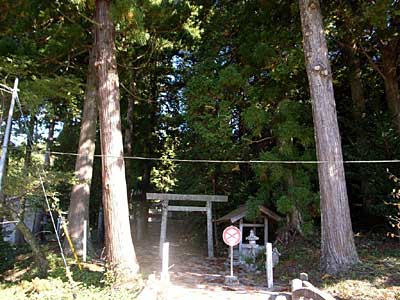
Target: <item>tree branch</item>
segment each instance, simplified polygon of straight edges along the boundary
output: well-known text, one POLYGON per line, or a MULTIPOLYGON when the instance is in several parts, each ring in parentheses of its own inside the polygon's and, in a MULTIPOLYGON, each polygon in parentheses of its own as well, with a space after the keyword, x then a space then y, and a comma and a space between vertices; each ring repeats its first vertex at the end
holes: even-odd
POLYGON ((272 137, 267 137, 257 140, 254 141, 246 138, 242 138, 245 140, 249 142, 249 144, 253 144, 262 142, 267 140, 271 140, 274 138, 272 137))
POLYGON ((380 69, 379 67, 368 54, 362 46, 360 45, 359 49, 361 49, 362 53, 366 56, 371 66, 375 71, 379 73, 384 80, 386 80, 386 77, 380 69))

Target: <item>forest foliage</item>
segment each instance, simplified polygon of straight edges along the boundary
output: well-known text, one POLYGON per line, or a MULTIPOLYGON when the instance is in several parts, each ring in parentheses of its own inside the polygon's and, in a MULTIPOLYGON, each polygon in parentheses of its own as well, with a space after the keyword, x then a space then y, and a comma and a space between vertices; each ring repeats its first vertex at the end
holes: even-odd
MULTIPOLYGON (((217 215, 246 202, 251 208, 261 203, 289 217, 299 211, 301 231, 306 235, 319 228, 319 201, 317 167, 313 164, 231 163, 178 163, 170 159, 252 161, 311 161, 316 160, 310 96, 305 72, 298 4, 291 1, 250 0, 246 1, 215 1, 113 0, 112 14, 116 27, 115 37, 120 82, 122 129, 133 141, 129 156, 162 158, 159 160, 126 160, 126 174, 132 210, 136 209, 143 193, 152 191, 194 194, 224 194, 229 196, 229 204, 218 208, 217 215), (133 126, 128 132, 129 120, 133 120, 133 126), (128 109, 130 100, 133 110, 128 109)), ((9 159, 5 193, 9 196, 18 195, 43 206, 43 195, 34 178, 46 144, 52 140, 51 150, 66 153, 75 153, 77 148, 89 50, 93 41, 93 1, 53 1, 19 0, 2 1, 0 19, 0 74, 2 83, 10 85, 16 76, 20 79, 20 96, 23 112, 15 112, 12 145, 9 159), (26 130, 30 132, 34 147, 29 172, 24 171, 24 161, 28 159, 25 149, 29 135, 26 130), (49 127, 56 124, 55 136, 48 137, 49 127)), ((338 117, 345 161, 391 160, 399 158, 400 112, 399 80, 400 42, 400 2, 387 0, 367 1, 338 1, 321 1, 332 68, 338 117)), ((395 206, 390 206, 393 184, 389 178, 390 174, 400 174, 398 163, 345 163, 346 179, 353 224, 356 230, 389 226, 388 217, 396 213, 395 206)), ((62 210, 67 210, 75 159, 74 155, 53 155, 52 165, 47 172, 46 186, 52 190, 62 210)), ((90 206, 91 225, 95 226, 101 198, 100 160, 96 158, 90 206)), ((2 93, 2 125, 4 125, 10 95, 2 93)))

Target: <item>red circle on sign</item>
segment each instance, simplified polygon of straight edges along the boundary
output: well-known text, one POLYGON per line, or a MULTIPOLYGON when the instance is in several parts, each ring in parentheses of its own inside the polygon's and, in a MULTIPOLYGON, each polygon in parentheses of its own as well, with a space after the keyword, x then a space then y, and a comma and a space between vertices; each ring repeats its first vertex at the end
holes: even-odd
POLYGON ((223 240, 227 245, 232 247, 240 243, 241 239, 241 234, 240 229, 234 226, 228 226, 223 232, 223 240))

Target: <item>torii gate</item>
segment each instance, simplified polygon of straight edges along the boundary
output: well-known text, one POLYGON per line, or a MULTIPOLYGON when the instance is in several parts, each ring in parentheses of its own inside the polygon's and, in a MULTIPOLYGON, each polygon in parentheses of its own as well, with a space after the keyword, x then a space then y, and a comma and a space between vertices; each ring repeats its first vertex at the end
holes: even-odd
POLYGON ((167 221, 168 211, 195 212, 207 212, 207 231, 208 253, 208 257, 214 257, 213 241, 212 210, 212 202, 228 202, 228 196, 214 195, 204 195, 182 194, 149 193, 146 193, 147 200, 162 200, 162 215, 160 237, 160 256, 162 251, 162 246, 166 239, 167 221), (169 205, 169 201, 193 201, 206 202, 206 206, 175 206, 169 205))

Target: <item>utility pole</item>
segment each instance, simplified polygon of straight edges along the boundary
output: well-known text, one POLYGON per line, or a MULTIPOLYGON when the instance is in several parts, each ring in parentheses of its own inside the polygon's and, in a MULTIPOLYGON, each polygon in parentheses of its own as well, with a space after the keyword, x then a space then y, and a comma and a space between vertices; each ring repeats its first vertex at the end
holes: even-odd
POLYGON ((3 191, 2 186, 5 168, 5 164, 6 160, 7 150, 10 137, 11 130, 12 124, 12 118, 15 102, 18 96, 18 78, 16 78, 14 84, 12 95, 7 122, 6 128, 3 141, 2 150, 0 161, 0 195, 3 191))

